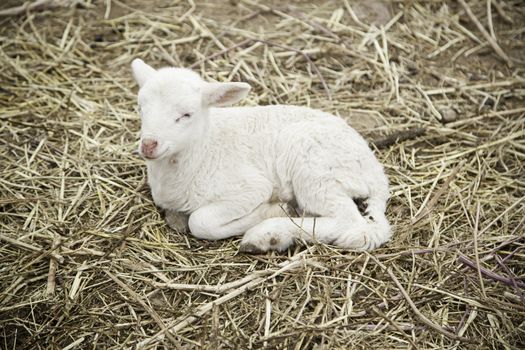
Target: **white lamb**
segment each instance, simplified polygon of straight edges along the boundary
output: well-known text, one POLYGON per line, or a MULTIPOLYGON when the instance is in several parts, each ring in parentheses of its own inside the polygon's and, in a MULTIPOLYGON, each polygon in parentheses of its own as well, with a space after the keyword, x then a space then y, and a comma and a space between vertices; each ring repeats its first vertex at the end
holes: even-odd
POLYGON ((149 184, 155 203, 170 214, 177 212, 189 214, 189 229, 194 236, 203 239, 217 240, 244 234, 239 250, 246 252, 284 251, 297 239, 312 242, 316 241, 359 250, 375 249, 391 237, 390 226, 384 214, 389 196, 388 181, 380 164, 362 137, 342 119, 324 112, 303 107, 281 105, 251 107, 221 108, 239 101, 249 93, 250 85, 241 82, 211 83, 203 81, 198 74, 184 68, 164 68, 156 70, 139 59, 135 59, 132 64, 133 74, 140 87, 138 101, 142 124, 139 152, 146 160, 149 184), (290 218, 283 208, 284 203, 292 203, 302 213, 290 218), (366 214, 359 211, 356 202, 365 200, 367 206, 366 214))

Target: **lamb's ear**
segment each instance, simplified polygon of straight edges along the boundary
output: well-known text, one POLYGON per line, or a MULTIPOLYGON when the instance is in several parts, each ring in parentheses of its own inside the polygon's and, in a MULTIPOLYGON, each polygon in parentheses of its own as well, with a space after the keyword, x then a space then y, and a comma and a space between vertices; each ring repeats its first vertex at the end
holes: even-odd
POLYGON ((218 107, 223 106, 228 106, 240 101, 248 94, 251 88, 249 84, 240 82, 231 82, 227 83, 205 83, 203 89, 203 103, 207 106, 214 106, 218 107))
POLYGON ((132 61, 132 69, 133 75, 135 79, 139 86, 140 87, 142 87, 146 82, 156 71, 155 69, 148 65, 143 61, 142 60, 137 58, 132 61))

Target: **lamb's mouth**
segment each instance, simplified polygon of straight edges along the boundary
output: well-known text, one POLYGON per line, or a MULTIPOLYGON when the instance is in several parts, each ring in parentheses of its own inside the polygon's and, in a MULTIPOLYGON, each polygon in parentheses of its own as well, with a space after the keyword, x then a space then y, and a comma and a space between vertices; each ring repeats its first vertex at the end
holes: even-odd
POLYGON ((149 160, 157 160, 161 158, 162 156, 168 152, 169 148, 166 148, 163 152, 156 156, 152 157, 150 157, 146 155, 141 154, 144 159, 149 160))

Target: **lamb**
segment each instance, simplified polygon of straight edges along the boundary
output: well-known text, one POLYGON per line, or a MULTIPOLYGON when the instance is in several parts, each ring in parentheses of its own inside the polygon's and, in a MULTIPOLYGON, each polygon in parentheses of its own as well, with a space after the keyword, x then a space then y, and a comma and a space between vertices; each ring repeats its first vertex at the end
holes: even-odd
POLYGON ((164 68, 157 70, 136 58, 132 63, 133 75, 139 86, 138 102, 141 119, 141 133, 139 153, 146 160, 148 181, 155 204, 167 211, 168 216, 178 212, 189 214, 188 224, 192 235, 200 239, 217 240, 243 234, 239 251, 251 253, 286 250, 297 240, 325 243, 356 250, 369 250, 377 248, 391 238, 391 229, 385 213, 389 192, 388 180, 381 165, 363 138, 342 119, 328 113, 304 107, 284 105, 245 107, 227 107, 243 99, 249 93, 250 85, 240 82, 206 82, 195 72, 182 68, 164 68), (360 212, 357 204, 360 200, 366 203, 366 212, 360 212), (290 217, 289 207, 296 207, 299 211, 294 217, 290 217))

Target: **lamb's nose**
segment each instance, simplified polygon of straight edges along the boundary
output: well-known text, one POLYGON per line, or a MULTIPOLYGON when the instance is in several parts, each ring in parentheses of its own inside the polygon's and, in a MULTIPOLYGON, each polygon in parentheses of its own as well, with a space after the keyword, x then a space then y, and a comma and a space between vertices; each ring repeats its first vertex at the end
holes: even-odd
POLYGON ((141 150, 145 157, 149 158, 153 158, 153 156, 158 145, 157 141, 153 139, 143 139, 142 142, 141 146, 141 150))

